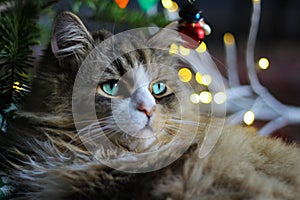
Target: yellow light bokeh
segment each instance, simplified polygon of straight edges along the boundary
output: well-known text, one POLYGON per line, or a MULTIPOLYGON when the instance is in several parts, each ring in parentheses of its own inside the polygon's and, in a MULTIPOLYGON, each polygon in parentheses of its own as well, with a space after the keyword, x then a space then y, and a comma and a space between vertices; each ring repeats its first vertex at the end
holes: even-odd
POLYGON ((201 42, 201 43, 196 49, 197 52, 199 53, 203 53, 207 51, 207 44, 206 46, 205 42, 201 42))
POLYGON ((247 111, 244 115, 244 119, 243 119, 245 124, 249 126, 253 124, 255 120, 255 115, 253 111, 247 111))
POLYGON ((204 91, 200 93, 199 97, 201 102, 205 104, 208 104, 212 102, 212 97, 211 93, 207 91, 204 91))
POLYGON ((167 10, 170 12, 176 12, 178 9, 179 8, 177 3, 173 1, 172 2, 172 6, 167 10))
POLYGON ((161 0, 161 2, 164 8, 168 9, 172 8, 173 4, 173 1, 171 0, 161 0))
POLYGON ((20 92, 21 90, 25 90, 21 87, 20 86, 20 82, 16 81, 15 80, 13 87, 12 85, 13 90, 14 88, 16 92, 20 92))
POLYGON ((184 56, 189 55, 190 51, 190 49, 183 47, 185 46, 180 45, 179 49, 180 53, 180 54, 184 56))
POLYGON ((224 43, 227 45, 233 45, 235 43, 235 39, 233 35, 234 34, 229 33, 225 33, 223 37, 224 43))
POLYGON ((200 101, 199 95, 195 93, 193 93, 190 97, 190 101, 194 104, 198 104, 200 101))
POLYGON ((214 102, 217 104, 222 104, 226 102, 226 94, 223 92, 219 92, 215 94, 214 97, 214 102))
POLYGON ((23 90, 23 88, 15 85, 11 86, 14 87, 12 88, 16 90, 14 91, 20 92, 18 91, 23 90))
POLYGON ((259 0, 253 0, 253 3, 259 3, 261 1, 259 0))
POLYGON ((192 72, 187 68, 181 68, 178 73, 179 79, 183 82, 189 82, 192 78, 192 72))
POLYGON ((197 72, 195 76, 196 81, 200 84, 202 84, 202 76, 200 72, 197 72))
POLYGON ((169 54, 177 54, 178 53, 178 49, 179 49, 177 45, 174 43, 172 43, 169 50, 169 54))
POLYGON ((260 58, 258 62, 258 67, 264 70, 268 69, 270 65, 269 60, 266 58, 260 58))
POLYGON ((208 74, 206 74, 202 76, 202 85, 207 86, 209 86, 212 82, 212 77, 208 74))

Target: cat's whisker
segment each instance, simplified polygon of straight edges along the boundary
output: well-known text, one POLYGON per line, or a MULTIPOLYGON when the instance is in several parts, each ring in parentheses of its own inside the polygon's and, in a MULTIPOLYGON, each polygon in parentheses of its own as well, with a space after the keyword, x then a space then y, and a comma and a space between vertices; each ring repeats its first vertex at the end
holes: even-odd
MULTIPOLYGON (((81 138, 83 143, 87 143, 92 142, 100 138, 107 137, 107 134, 111 134, 110 133, 100 134, 100 131, 99 134, 91 135, 87 136, 89 137, 83 136, 79 137, 81 138)), ((114 132, 110 132, 112 133, 114 132)))
POLYGON ((104 127, 108 127, 110 124, 113 128, 114 127, 114 123, 109 121, 110 120, 106 120, 109 119, 109 117, 105 118, 107 119, 103 118, 100 120, 95 120, 97 121, 93 120, 89 122, 94 122, 90 124, 89 125, 84 127, 79 130, 79 132, 83 131, 87 129, 89 130, 95 127, 98 128, 99 126, 104 127))
POLYGON ((106 140, 104 139, 109 139, 109 138, 114 136, 114 135, 119 133, 115 131, 114 131, 109 131, 111 132, 107 132, 103 134, 99 134, 91 136, 86 139, 83 140, 82 143, 83 141, 82 145, 84 145, 88 143, 92 143, 97 141, 102 142, 106 140), (101 139, 101 141, 98 140, 101 139))
POLYGON ((188 120, 176 119, 168 119, 169 121, 182 124, 187 125, 191 125, 198 126, 199 124, 199 122, 195 121, 188 120))
POLYGON ((97 120, 93 120, 95 119, 91 120, 84 120, 74 122, 77 124, 82 124, 95 122, 99 121, 97 120))
POLYGON ((112 133, 112 132, 116 132, 118 131, 113 129, 117 129, 116 128, 114 124, 107 125, 100 127, 102 126, 96 126, 100 124, 99 123, 95 123, 93 124, 92 124, 88 127, 86 127, 83 129, 80 130, 82 131, 78 133, 82 135, 89 134, 93 134, 97 133, 97 135, 108 135, 112 133))
POLYGON ((107 117, 102 117, 99 119, 90 119, 84 120, 76 121, 76 123, 81 123, 92 122, 99 121, 108 120, 114 118, 111 116, 105 116, 107 117))

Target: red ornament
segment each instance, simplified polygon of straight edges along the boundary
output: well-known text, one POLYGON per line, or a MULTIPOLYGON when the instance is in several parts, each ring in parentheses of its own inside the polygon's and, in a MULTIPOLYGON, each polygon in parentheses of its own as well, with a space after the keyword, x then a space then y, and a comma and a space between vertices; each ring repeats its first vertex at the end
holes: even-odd
POLYGON ((209 25, 205 23, 202 13, 197 7, 199 7, 195 0, 186 0, 188 1, 183 1, 183 5, 182 3, 179 13, 180 18, 181 16, 181 20, 179 20, 178 30, 184 42, 183 41, 183 46, 188 47, 186 48, 196 49, 201 43, 204 39, 205 36, 210 34, 211 33, 211 29, 209 25))
POLYGON ((185 22, 181 22, 178 28, 181 36, 184 41, 183 47, 184 45, 186 48, 190 48, 195 49, 199 46, 204 39, 205 35, 205 33, 202 22, 195 22, 189 23, 185 22))

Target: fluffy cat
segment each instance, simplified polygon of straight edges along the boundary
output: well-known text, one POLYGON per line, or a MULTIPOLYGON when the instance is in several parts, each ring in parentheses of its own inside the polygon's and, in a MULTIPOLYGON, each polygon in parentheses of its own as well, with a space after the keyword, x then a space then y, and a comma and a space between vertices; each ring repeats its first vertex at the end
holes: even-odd
POLYGON ((183 63, 164 50, 169 48, 172 42, 178 42, 178 38, 165 34, 164 30, 150 38, 140 34, 135 35, 127 34, 128 38, 112 43, 106 41, 113 36, 107 31, 89 33, 77 16, 68 12, 62 12, 56 19, 53 29, 51 47, 40 64, 32 86, 32 91, 24 106, 9 123, 8 134, 2 135, 0 141, 2 167, 11 179, 16 189, 13 195, 13 199, 256 199, 300 199, 300 153, 298 148, 292 145, 288 146, 279 140, 256 136, 255 130, 238 126, 224 126, 222 132, 215 146, 206 157, 198 157, 211 119, 203 114, 199 117, 197 110, 188 101, 187 92, 191 88, 177 79, 177 71, 183 63), (90 107, 96 111, 96 120, 88 114, 90 107), (155 44, 163 49, 157 49, 151 48, 155 44), (73 86, 79 80, 80 85, 73 86), (90 96, 94 104, 89 101, 90 96))

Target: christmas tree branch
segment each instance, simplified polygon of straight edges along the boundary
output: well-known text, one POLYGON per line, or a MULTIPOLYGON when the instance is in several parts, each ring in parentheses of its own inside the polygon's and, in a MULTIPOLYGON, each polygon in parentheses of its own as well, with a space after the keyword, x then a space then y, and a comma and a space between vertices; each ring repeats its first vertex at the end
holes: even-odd
POLYGON ((17 106, 22 103, 23 98, 29 91, 29 68, 33 66, 32 46, 37 44, 39 35, 39 31, 37 23, 38 12, 40 11, 39 2, 31 0, 17 0, 13 1, 10 1, 12 7, 6 7, 6 10, 0 13, 0 87, 0 97, 1 101, 0 106, 0 129, 4 127, 5 120, 12 110, 11 108, 17 106), (27 10, 30 8, 30 12, 27 10))

